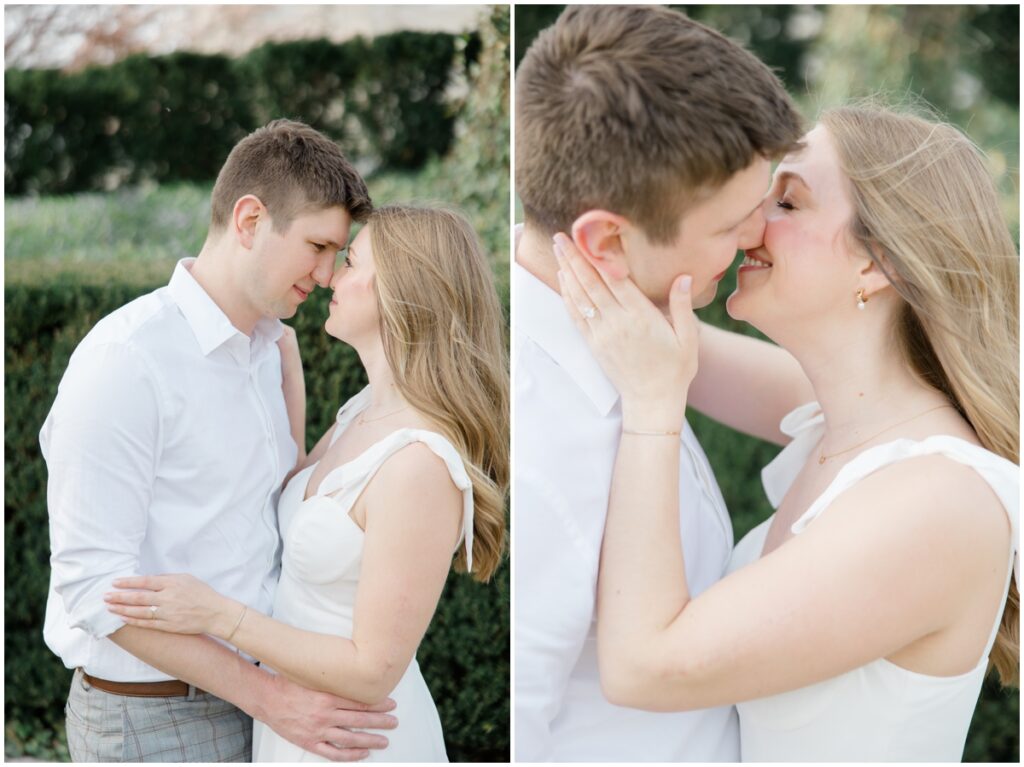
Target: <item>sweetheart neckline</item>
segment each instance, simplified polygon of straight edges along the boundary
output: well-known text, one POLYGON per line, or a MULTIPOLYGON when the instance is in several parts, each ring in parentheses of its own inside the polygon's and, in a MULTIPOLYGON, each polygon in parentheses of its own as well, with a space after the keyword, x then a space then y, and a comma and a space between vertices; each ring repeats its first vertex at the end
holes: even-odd
POLYGON ((336 498, 325 495, 314 495, 307 499, 300 501, 297 508, 304 506, 310 502, 316 500, 325 500, 335 505, 339 511, 343 511, 341 515, 349 521, 361 535, 365 536, 365 530, 352 517, 350 513, 342 510, 341 504, 336 498))

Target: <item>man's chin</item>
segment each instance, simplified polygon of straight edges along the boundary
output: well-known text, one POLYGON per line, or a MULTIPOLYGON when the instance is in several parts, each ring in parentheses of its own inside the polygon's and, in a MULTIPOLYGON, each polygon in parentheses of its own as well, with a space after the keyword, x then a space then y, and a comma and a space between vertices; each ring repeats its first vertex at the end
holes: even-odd
POLYGON ((716 296, 718 283, 713 281, 699 294, 693 297, 692 304, 694 309, 704 308, 713 302, 716 296))
POLYGON ((281 305, 277 311, 273 313, 276 318, 280 320, 290 319, 296 315, 298 310, 298 306, 292 305, 293 306, 285 305, 281 305))

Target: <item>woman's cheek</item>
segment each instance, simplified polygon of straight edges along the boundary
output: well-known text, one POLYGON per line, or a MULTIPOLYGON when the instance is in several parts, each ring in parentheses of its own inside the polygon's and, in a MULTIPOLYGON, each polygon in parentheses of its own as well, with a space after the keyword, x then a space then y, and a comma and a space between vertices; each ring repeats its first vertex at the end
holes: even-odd
POLYGON ((791 235, 791 226, 783 219, 776 218, 768 221, 763 237, 764 245, 768 252, 773 258, 776 250, 781 251, 785 246, 785 244, 791 235))

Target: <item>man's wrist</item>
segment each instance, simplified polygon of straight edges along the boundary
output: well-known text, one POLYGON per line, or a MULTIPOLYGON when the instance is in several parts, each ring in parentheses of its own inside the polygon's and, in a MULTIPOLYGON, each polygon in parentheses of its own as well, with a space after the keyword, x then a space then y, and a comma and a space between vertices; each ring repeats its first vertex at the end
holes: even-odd
POLYGON ((271 703, 277 699, 274 688, 277 680, 276 676, 252 664, 253 682, 252 689, 253 693, 248 707, 243 709, 256 720, 266 723, 270 720, 271 703))
POLYGON ((232 690, 231 702, 251 717, 262 722, 268 722, 272 717, 275 702, 280 694, 275 688, 276 676, 253 663, 248 662, 236 653, 231 653, 239 666, 235 679, 238 687, 232 690))

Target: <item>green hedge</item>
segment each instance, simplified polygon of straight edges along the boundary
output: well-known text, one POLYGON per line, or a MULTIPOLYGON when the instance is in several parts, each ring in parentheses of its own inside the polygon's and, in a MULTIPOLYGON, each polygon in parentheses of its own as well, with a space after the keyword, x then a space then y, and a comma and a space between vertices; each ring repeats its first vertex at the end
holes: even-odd
POLYGON ((75 192, 143 181, 208 180, 214 178, 231 147, 246 134, 275 116, 302 119, 341 142, 354 157, 387 168, 417 168, 432 156, 444 155, 451 146, 455 113, 446 101, 446 89, 464 75, 480 48, 476 36, 402 31, 370 39, 356 38, 339 44, 321 40, 266 44, 237 59, 184 52, 156 57, 133 55, 114 64, 67 74, 53 70, 6 70, 5 75, 5 181, 8 194, 75 192))
MULTIPOLYGON (((154 275, 151 267, 128 268, 110 265, 91 269, 90 273, 51 273, 40 279, 13 279, 9 268, 6 288, 5 407, 5 682, 6 754, 27 754, 50 759, 67 757, 62 739, 63 709, 71 674, 44 645, 41 632, 48 586, 49 547, 45 493, 46 469, 38 449, 38 434, 70 354, 87 331, 103 316, 137 296, 165 283, 170 274, 154 275)), ((452 575, 433 623, 419 651, 418 659, 441 714, 450 759, 454 761, 509 761, 509 576, 507 562, 490 585, 481 585, 462 575, 452 575)), ((365 376, 352 348, 326 336, 322 328, 329 298, 327 291, 314 291, 294 321, 307 364, 309 448, 332 421, 338 406, 365 385, 365 376)), ((507 279, 498 281, 503 302, 508 305, 507 279)))
POLYGON ((479 57, 471 57, 470 75, 473 86, 461 108, 455 128, 456 143, 440 170, 445 199, 455 200, 473 215, 472 222, 485 244, 500 242, 501 247, 490 249, 503 261, 507 261, 509 244, 508 212, 511 191, 509 181, 510 155, 510 128, 509 124, 510 84, 510 14, 508 6, 496 6, 480 28, 476 40, 482 48, 479 57))

